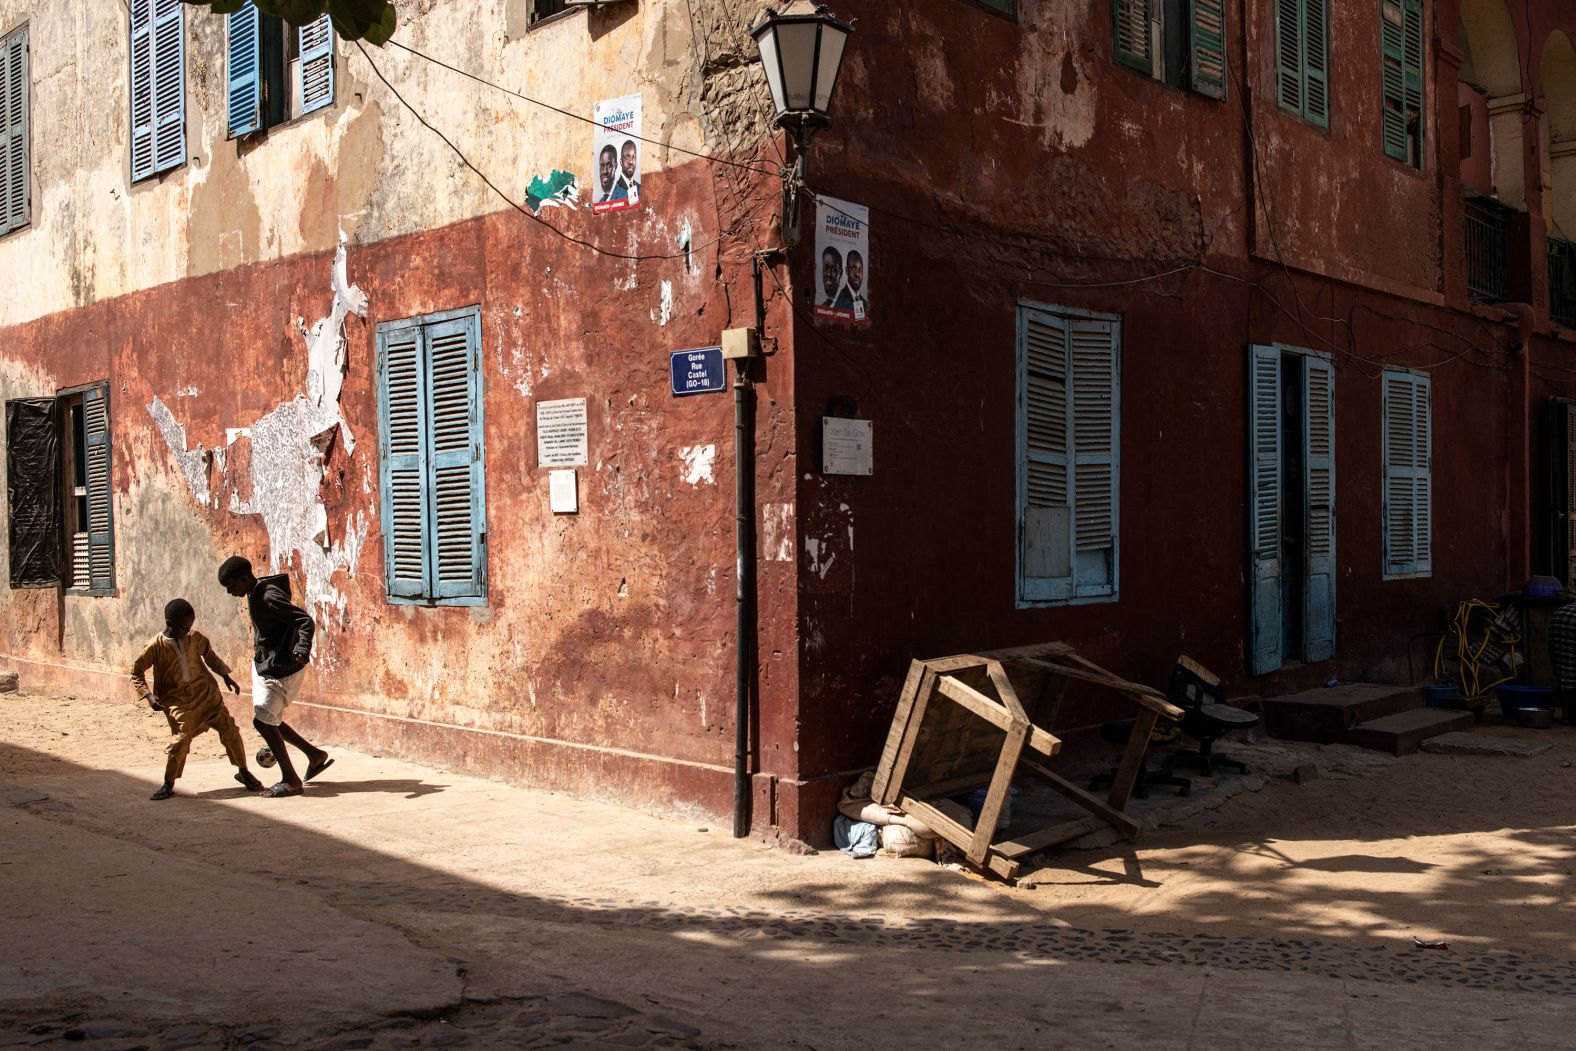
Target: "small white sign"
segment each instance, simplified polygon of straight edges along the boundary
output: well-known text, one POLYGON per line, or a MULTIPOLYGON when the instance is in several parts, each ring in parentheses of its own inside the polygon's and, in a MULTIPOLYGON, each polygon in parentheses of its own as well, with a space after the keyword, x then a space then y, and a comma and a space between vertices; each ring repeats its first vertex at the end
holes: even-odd
POLYGON ((577 474, 573 468, 550 471, 550 508, 554 514, 573 514, 578 512, 577 474))
POLYGON ((538 402, 536 407, 538 468, 583 466, 588 464, 587 412, 585 397, 542 402, 538 402))
POLYGON ((871 421, 830 417, 823 417, 823 461, 822 470, 824 474, 871 475, 873 471, 872 425, 871 421))

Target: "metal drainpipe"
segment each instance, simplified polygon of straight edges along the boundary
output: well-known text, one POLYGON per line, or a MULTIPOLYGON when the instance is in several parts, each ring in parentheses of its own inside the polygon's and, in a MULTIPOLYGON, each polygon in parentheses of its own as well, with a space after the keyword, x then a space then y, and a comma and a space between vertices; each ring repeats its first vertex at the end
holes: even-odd
MULTIPOLYGON (((755 451, 755 400, 751 358, 737 358, 733 387, 735 423, 736 499, 736 696, 735 787, 733 837, 743 838, 749 835, 751 825, 750 698, 754 674, 756 583, 756 541, 754 511, 755 451)), ((757 334, 764 324, 761 257, 758 253, 752 259, 757 334)))

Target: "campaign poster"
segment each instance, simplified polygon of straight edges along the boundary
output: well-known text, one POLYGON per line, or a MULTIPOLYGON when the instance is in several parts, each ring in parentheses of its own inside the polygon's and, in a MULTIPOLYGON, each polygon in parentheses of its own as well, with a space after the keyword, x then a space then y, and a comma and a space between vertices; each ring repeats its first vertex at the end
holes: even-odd
POLYGON ((814 315, 819 318, 830 318, 864 324, 869 322, 869 240, 868 209, 863 206, 827 197, 817 197, 816 264, 818 268, 814 315))
POLYGON ((598 102, 593 112, 595 153, 592 186, 592 211, 598 214, 638 207, 640 198, 642 111, 641 96, 637 94, 598 102))

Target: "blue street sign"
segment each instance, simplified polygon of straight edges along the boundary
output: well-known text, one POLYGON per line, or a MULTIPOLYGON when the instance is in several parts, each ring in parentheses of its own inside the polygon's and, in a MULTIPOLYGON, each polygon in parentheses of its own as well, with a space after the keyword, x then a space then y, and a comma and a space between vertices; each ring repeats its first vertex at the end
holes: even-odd
POLYGON ((722 348, 716 346, 670 353, 670 364, 672 392, 675 396, 724 391, 727 386, 726 371, 722 348))

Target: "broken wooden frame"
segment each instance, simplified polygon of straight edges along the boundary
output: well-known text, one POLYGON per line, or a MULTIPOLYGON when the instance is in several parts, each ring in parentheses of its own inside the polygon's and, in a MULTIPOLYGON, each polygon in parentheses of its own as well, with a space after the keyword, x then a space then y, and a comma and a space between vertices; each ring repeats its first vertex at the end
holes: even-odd
POLYGON ((1015 877, 1022 857, 1110 825, 1132 837, 1140 826, 1124 812, 1158 718, 1178 720, 1184 715, 1156 690, 1125 680, 1079 656, 1069 644, 1054 642, 937 659, 912 661, 871 791, 877 802, 897 806, 930 825, 945 840, 962 850, 973 864, 1009 879, 1015 877), (1055 773, 1041 762, 1059 753, 1062 741, 1049 731, 1072 682, 1102 687, 1131 700, 1137 709, 1134 727, 1109 793, 1103 800, 1055 773), (1014 776, 1021 769, 1042 780, 1088 812, 1089 816, 998 842, 992 840, 1014 776), (932 802, 988 786, 985 803, 972 830, 938 810, 932 802))

